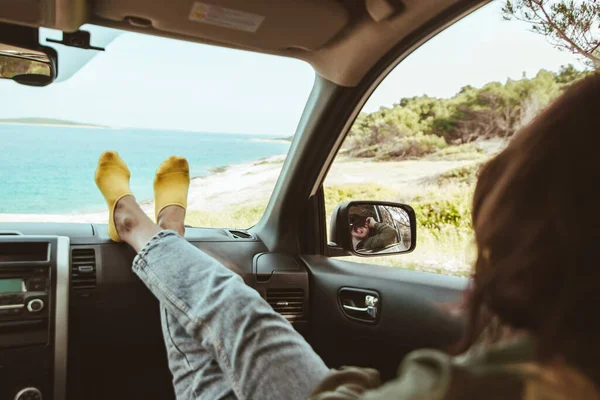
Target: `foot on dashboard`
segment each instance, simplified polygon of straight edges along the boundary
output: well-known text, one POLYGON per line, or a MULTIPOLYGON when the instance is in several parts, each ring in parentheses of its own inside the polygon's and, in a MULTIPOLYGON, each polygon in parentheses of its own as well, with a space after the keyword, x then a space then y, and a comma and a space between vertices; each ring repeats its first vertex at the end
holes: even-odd
POLYGON ((157 223, 164 228, 174 229, 176 227, 161 223, 162 216, 161 212, 169 206, 177 206, 178 210, 177 209, 169 219, 176 219, 180 221, 171 221, 180 224, 183 230, 183 221, 185 217, 185 210, 187 206, 187 199, 190 182, 189 169, 189 165, 186 159, 182 157, 171 156, 160 165, 157 171, 154 182, 155 204, 155 215, 157 223))
POLYGON ((129 195, 133 196, 129 188, 130 172, 126 164, 115 151, 106 151, 100 157, 95 174, 95 182, 105 199, 107 203, 109 211, 108 230, 108 234, 113 241, 120 242, 121 240, 116 228, 114 218, 114 212, 118 201, 122 198, 129 195))

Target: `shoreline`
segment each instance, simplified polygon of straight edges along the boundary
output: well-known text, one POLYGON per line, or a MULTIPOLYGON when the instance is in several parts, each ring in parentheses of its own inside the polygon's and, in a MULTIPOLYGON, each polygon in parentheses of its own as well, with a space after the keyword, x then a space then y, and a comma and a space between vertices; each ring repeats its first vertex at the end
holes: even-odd
MULTIPOLYGON (((286 155, 277 155, 246 163, 229 165, 223 169, 209 175, 192 177, 188 197, 188 211, 193 212, 218 213, 242 206, 254 206, 268 201, 279 177, 286 155)), ((329 186, 338 185, 370 185, 384 172, 393 169, 397 171, 387 182, 387 186, 393 191, 407 195, 416 190, 415 186, 424 183, 423 179, 438 175, 451 169, 477 162, 473 160, 452 161, 448 160, 415 160, 375 162, 369 159, 344 158, 339 160, 345 168, 333 168, 324 184, 329 186)), ((38 213, 32 214, 0 213, 0 222, 50 222, 107 223, 108 210, 97 209, 83 212, 63 213, 38 213)), ((145 199, 138 202, 142 209, 150 218, 154 218, 154 199, 145 199)), ((392 197, 389 201, 396 201, 392 197)))
POLYGON ((292 140, 290 140, 279 138, 275 139, 259 138, 253 138, 248 140, 255 142, 261 142, 278 143, 291 144, 292 140))
MULTIPOLYGON (((234 211, 241 207, 262 205, 268 201, 279 177, 287 154, 279 154, 248 162, 217 167, 208 170, 206 175, 192 176, 188 196, 188 211, 208 214, 234 211)), ((496 153, 504 142, 490 141, 479 144, 484 152, 479 156, 462 159, 453 157, 443 158, 427 157, 413 160, 391 161, 378 161, 368 158, 356 158, 339 155, 336 161, 337 166, 331 169, 324 183, 327 186, 363 185, 367 187, 375 182, 380 182, 382 174, 386 176, 385 186, 393 192, 403 194, 402 198, 409 198, 423 191, 423 186, 435 181, 438 176, 452 169, 480 163, 482 158, 496 153)), ((108 210, 104 207, 66 213, 0 213, 0 222, 74 222, 107 223, 108 210)), ((142 199, 139 203, 143 211, 152 218, 154 217, 154 199, 142 199)), ((397 201, 393 195, 388 201, 397 201)))
MULTIPOLYGON (((279 154, 244 163, 212 168, 207 175, 194 176, 190 178, 190 186, 188 196, 188 210, 208 210, 218 212, 231 204, 232 195, 240 203, 245 201, 254 202, 270 197, 275 181, 279 175, 287 154, 279 154)), ((96 223, 106 223, 108 216, 107 209, 100 209, 68 213, 0 213, 0 222, 73 222, 96 223)), ((154 217, 154 199, 144 199, 139 201, 140 206, 144 212, 152 218, 154 217)))

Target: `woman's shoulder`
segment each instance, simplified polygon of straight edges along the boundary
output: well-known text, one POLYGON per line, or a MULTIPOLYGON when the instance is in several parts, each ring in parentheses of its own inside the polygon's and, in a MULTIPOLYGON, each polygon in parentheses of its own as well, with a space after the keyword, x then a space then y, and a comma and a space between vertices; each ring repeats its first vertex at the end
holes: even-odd
POLYGON ((437 350, 424 349, 412 352, 405 358, 400 366, 397 378, 376 390, 365 393, 361 398, 367 400, 408 399, 453 400, 458 399, 525 399, 529 400, 542 399, 554 400, 579 399, 598 399, 596 388, 592 383, 572 368, 559 364, 540 366, 532 361, 532 344, 527 338, 509 343, 504 343, 485 349, 479 348, 459 357, 453 357, 437 350))
POLYGON ((410 353, 403 361, 400 366, 397 378, 379 389, 378 393, 374 392, 363 398, 368 399, 408 399, 419 398, 435 400, 474 399, 520 399, 523 391, 523 377, 520 372, 503 363, 491 362, 487 354, 483 351, 470 353, 460 357, 454 357, 437 350, 424 349, 410 353))
POLYGON ((446 354, 436 350, 426 349, 414 351, 404 358, 399 368, 397 378, 374 391, 367 392, 362 398, 372 400, 425 398, 432 400, 443 399, 450 385, 453 373, 453 362, 452 358, 446 354), (418 397, 426 394, 428 397, 418 397))
POLYGON ((491 400, 568 400, 572 399, 585 400, 600 400, 597 389, 593 383, 577 370, 561 362, 550 363, 543 365, 534 362, 533 353, 533 342, 528 338, 524 337, 508 342, 504 342, 491 346, 479 346, 460 356, 454 357, 438 350, 426 349, 414 351, 405 357, 399 368, 397 378, 380 387, 378 374, 375 370, 352 367, 332 372, 315 390, 309 400, 413 400, 417 399, 438 400, 471 400, 484 398, 491 400))

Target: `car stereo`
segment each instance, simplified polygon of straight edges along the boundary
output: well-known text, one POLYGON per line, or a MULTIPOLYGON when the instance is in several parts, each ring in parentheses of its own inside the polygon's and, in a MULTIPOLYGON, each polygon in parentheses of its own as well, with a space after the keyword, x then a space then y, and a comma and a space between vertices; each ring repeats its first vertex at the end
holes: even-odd
POLYGON ((65 400, 68 315, 69 259, 69 237, 48 236, 0 235, 0 369, 2 373, 0 377, 0 399, 21 400, 65 400))
MULTIPOLYGON (((21 321, 31 320, 32 318, 40 320, 47 320, 48 316, 47 304, 49 300, 48 294, 49 290, 48 284, 50 276, 50 267, 31 267, 24 265, 25 266, 14 268, 0 268, 0 326, 6 327, 11 325, 15 326, 21 321), (9 321, 15 322, 10 325, 9 321)), ((0 347, 7 347, 12 343, 0 342, 0 347)))

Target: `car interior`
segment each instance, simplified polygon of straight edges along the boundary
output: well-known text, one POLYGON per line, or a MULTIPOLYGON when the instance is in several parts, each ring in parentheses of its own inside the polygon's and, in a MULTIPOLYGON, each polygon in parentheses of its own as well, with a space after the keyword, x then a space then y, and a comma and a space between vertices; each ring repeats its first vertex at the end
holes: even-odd
MULTIPOLYGON (((323 192, 323 181, 353 121, 374 89, 399 62, 437 33, 488 2, 479 0, 253 0, 160 1, 124 0, 7 0, 0 2, 0 41, 25 46, 23 38, 44 27, 64 32, 63 40, 78 48, 91 45, 79 28, 84 24, 305 60, 316 71, 316 78, 270 201, 259 223, 248 229, 188 227, 184 238, 237 273, 296 328, 331 368, 352 365, 377 368, 385 381, 394 377, 403 355, 422 347, 447 349, 461 338, 464 321, 447 310, 460 302, 468 279, 404 269, 354 263, 343 258, 354 253, 346 226, 347 212, 334 220, 328 237, 323 192)), ((174 399, 174 394, 161 329, 158 303, 130 269, 136 253, 125 244, 110 241, 105 223, 0 222, 0 279, 18 286, 0 292, 0 399, 90 399, 174 399)), ((404 252, 419 246, 414 213, 405 205, 412 227, 404 252)), ((41 49, 47 56, 53 77, 56 57, 49 49, 41 49)), ((33 86, 53 83, 34 79, 21 81, 33 86)), ((373 202, 372 208, 386 204, 373 202)))

